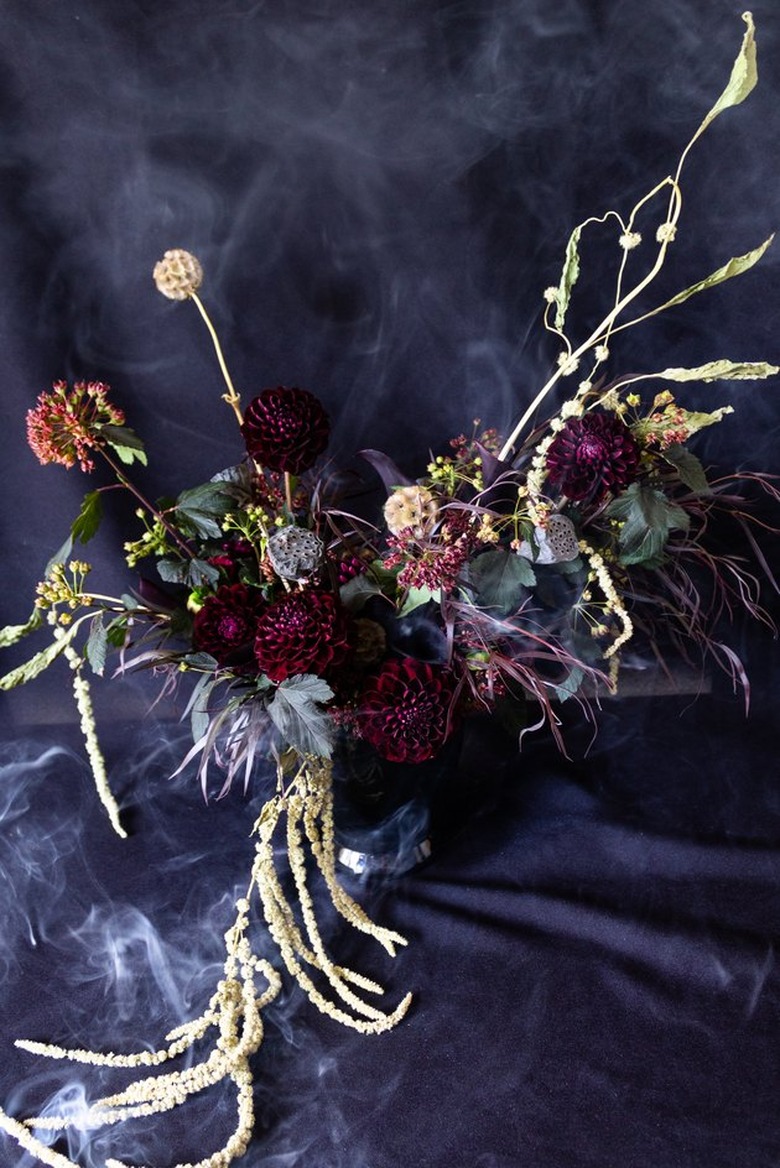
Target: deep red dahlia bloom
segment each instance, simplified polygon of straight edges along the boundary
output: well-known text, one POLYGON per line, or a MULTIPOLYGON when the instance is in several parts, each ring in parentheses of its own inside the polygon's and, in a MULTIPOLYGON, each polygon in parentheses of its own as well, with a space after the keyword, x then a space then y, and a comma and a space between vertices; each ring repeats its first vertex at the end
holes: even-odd
POLYGON ((611 413, 590 412, 579 418, 571 418, 556 436, 547 453, 546 460, 549 481, 574 501, 598 502, 607 492, 619 493, 635 479, 639 461, 639 448, 631 432, 619 417, 611 413))
POLYGON ((193 644, 196 649, 211 654, 220 665, 230 664, 241 657, 242 651, 251 650, 256 632, 262 597, 257 590, 239 583, 221 585, 214 594, 207 598, 195 617, 193 631, 193 644))
POLYGON ((272 471, 285 472, 296 475, 310 468, 326 447, 330 436, 330 421, 323 407, 317 398, 306 390, 279 386, 266 389, 248 405, 241 428, 249 455, 258 463, 272 471))
POLYGON ((254 647, 256 661, 260 671, 277 683, 291 676, 309 673, 322 675, 343 662, 349 650, 346 615, 334 594, 310 587, 303 592, 287 594, 264 610, 257 625, 254 647))
POLYGON ((449 712, 454 692, 453 678, 447 670, 413 658, 404 657, 389 659, 374 677, 370 679, 361 697, 359 716, 360 733, 387 761, 416 764, 433 758, 448 736, 451 725, 449 712))

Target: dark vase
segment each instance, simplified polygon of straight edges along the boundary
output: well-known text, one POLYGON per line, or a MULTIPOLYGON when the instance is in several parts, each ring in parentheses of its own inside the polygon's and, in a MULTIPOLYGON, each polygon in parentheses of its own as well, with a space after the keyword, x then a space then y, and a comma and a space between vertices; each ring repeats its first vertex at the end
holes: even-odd
POLYGON ((423 863, 481 811, 489 807, 501 785, 512 757, 517 753, 517 743, 486 718, 474 718, 465 722, 433 760, 418 764, 392 763, 382 759, 366 742, 346 738, 339 744, 334 761, 334 808, 338 863, 364 878, 398 876, 423 863))

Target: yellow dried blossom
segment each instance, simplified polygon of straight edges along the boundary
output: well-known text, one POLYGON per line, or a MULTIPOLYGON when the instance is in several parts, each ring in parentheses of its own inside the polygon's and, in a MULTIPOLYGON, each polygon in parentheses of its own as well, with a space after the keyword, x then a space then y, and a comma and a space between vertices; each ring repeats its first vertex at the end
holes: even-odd
POLYGON ((499 538, 499 533, 494 529, 492 517, 488 515, 483 515, 480 526, 477 532, 477 538, 480 542, 488 544, 494 544, 498 542, 499 538))
POLYGON ((386 501, 383 512, 388 529, 393 534, 397 534, 410 527, 418 538, 433 526, 438 513, 438 505, 431 491, 418 485, 399 488, 386 501))
POLYGON ((601 554, 597 552, 585 540, 580 540, 580 549, 587 558, 591 567, 591 578, 597 582, 606 602, 606 609, 617 617, 621 625, 621 631, 615 639, 603 652, 604 659, 614 658, 615 654, 633 635, 633 623, 619 595, 601 554))
POLYGON ((181 249, 172 249, 165 252, 164 256, 154 267, 153 278, 158 291, 168 298, 174 300, 185 300, 197 292, 203 281, 203 270, 197 258, 188 251, 181 249))
POLYGON ((677 230, 676 226, 668 221, 659 226, 656 232, 656 239, 658 243, 671 242, 675 239, 677 230))

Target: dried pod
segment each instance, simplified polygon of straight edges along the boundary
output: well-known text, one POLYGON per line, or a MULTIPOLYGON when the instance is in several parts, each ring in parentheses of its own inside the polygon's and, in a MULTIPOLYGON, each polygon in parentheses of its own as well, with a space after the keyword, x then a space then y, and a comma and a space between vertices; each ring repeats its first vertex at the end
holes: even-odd
POLYGON ((202 284, 203 270, 197 258, 188 251, 181 249, 173 249, 165 252, 164 256, 154 267, 153 278, 158 291, 168 298, 174 300, 185 300, 195 293, 202 284))
POLYGON ((533 533, 533 545, 527 540, 522 541, 518 549, 518 554, 537 563, 544 565, 554 563, 569 562, 575 559, 579 553, 579 546, 574 525, 568 517, 558 513, 553 513, 548 517, 545 528, 537 527, 533 533))
POLYGON ((435 522, 438 512, 438 504, 429 489, 418 485, 400 487, 386 501, 383 511, 387 526, 391 533, 397 534, 410 527, 419 539, 435 522))
POLYGON ((296 580, 308 577, 314 573, 321 564, 324 553, 323 542, 312 532, 296 526, 288 526, 275 532, 268 540, 267 551, 268 557, 277 574, 283 579, 296 580))
POLYGON ((554 558, 554 562, 568 562, 574 560, 579 553, 579 545, 574 525, 568 517, 559 513, 554 513, 549 516, 546 529, 546 540, 554 558))

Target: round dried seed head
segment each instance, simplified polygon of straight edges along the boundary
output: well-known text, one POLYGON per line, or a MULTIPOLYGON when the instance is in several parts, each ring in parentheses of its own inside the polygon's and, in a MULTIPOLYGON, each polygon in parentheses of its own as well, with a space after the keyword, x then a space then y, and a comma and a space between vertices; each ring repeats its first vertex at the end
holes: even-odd
POLYGON ((267 548, 268 557, 275 571, 283 579, 296 580, 305 578, 313 574, 321 564, 324 553, 323 543, 313 532, 294 526, 288 526, 277 531, 269 538, 267 548))
POLYGON ((392 534, 398 534, 405 529, 412 528, 416 536, 421 537, 434 523, 438 514, 438 505, 433 495, 427 488, 417 485, 399 488, 387 500, 383 509, 384 518, 388 528, 392 534))
POLYGON ((168 298, 174 300, 185 300, 195 293, 202 284, 203 270, 197 258, 188 251, 181 249, 172 249, 165 252, 164 256, 154 267, 153 278, 158 291, 168 298))

